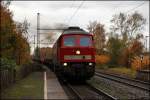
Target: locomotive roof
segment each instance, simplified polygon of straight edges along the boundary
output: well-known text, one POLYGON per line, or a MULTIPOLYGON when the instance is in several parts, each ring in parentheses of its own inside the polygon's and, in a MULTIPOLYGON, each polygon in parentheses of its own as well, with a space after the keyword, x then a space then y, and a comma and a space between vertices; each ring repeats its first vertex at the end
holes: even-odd
POLYGON ((88 32, 84 31, 85 30, 78 28, 80 27, 69 27, 69 28, 64 30, 63 33, 64 34, 90 34, 88 32))

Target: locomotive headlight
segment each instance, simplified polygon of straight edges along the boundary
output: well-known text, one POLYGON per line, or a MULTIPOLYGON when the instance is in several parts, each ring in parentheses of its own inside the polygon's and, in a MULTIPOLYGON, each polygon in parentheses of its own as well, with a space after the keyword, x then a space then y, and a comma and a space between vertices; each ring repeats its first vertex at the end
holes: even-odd
POLYGON ((90 63, 89 62, 89 66, 92 66, 94 64, 90 63))
POLYGON ((67 66, 67 63, 63 63, 63 66, 67 66))
POLYGON ((78 50, 77 49, 76 54, 80 54, 80 51, 78 50))

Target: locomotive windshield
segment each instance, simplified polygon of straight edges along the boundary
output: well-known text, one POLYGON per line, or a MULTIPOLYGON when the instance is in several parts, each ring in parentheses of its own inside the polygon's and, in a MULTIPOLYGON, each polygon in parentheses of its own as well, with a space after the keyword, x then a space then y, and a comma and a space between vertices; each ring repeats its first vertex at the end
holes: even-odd
POLYGON ((92 42, 90 37, 80 37, 80 46, 91 46, 91 42, 92 42))
POLYGON ((70 37, 65 37, 64 40, 64 46, 75 46, 75 37, 68 36, 70 37))
POLYGON ((63 45, 69 47, 77 46, 86 47, 92 46, 92 38, 88 36, 83 36, 75 35, 73 36, 65 36, 63 40, 63 45))

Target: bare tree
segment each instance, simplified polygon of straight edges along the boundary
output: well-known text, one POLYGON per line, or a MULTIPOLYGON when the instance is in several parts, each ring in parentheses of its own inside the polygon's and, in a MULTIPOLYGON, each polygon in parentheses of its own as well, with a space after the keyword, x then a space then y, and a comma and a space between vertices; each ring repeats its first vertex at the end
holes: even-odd
POLYGON ((143 29, 146 22, 146 21, 145 17, 144 19, 142 15, 137 12, 132 13, 134 14, 129 15, 123 14, 125 13, 119 13, 117 16, 117 14, 113 16, 112 20, 111 21, 112 24, 110 29, 113 34, 121 34, 124 41, 125 42, 130 42, 128 41, 134 38, 136 38, 136 35, 141 33, 142 29, 143 29))
POLYGON ((94 35, 94 40, 96 51, 99 55, 100 54, 104 52, 103 51, 105 44, 105 32, 104 25, 100 23, 99 23, 96 21, 92 22, 89 22, 89 26, 88 24, 87 28, 89 31, 90 32, 94 35))
MULTIPOLYGON (((109 33, 114 34, 121 34, 122 37, 121 42, 121 46, 122 44, 121 49, 122 53, 120 53, 121 55, 121 59, 124 59, 125 65, 126 63, 128 67, 129 66, 131 62, 131 57, 132 59, 135 55, 139 55, 142 51, 143 49, 142 42, 141 44, 140 40, 142 37, 142 33, 141 35, 143 28, 144 30, 144 25, 146 24, 146 20, 142 15, 137 12, 132 13, 134 14, 127 15, 123 13, 118 14, 114 15, 111 21, 112 24, 110 30, 112 31, 109 33)), ((112 47, 113 49, 113 46, 112 47)))
POLYGON ((29 30, 30 22, 29 24, 26 18, 24 21, 25 22, 19 23, 21 22, 16 22, 17 31, 18 33, 22 33, 24 36, 24 38, 25 36, 27 40, 28 38, 28 28, 29 30))
POLYGON ((113 17, 111 21, 112 24, 110 28, 111 32, 111 34, 121 34, 124 41, 127 41, 128 37, 127 36, 127 29, 128 31, 127 27, 128 29, 127 20, 127 16, 123 13, 121 13, 117 15, 113 15, 113 17))
POLYGON ((144 19, 142 15, 137 12, 133 13, 133 14, 128 16, 127 24, 128 28, 127 32, 128 30, 128 35, 132 36, 133 37, 134 36, 135 38, 137 34, 141 33, 142 29, 143 30, 146 23, 146 19, 145 18, 144 19))

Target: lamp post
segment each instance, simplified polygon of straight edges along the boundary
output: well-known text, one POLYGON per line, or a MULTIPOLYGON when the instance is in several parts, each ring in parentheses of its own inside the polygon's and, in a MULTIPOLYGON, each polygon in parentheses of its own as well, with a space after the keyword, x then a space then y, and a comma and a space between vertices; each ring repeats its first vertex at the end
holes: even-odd
POLYGON ((40 34, 39 33, 40 29, 39 31, 40 25, 40 13, 37 13, 37 56, 39 59, 40 55, 40 48, 39 50, 40 46, 40 40, 39 42, 40 39, 40 34))
POLYGON ((145 36, 146 38, 146 52, 148 52, 147 42, 147 38, 150 36, 145 36))
POLYGON ((131 67, 131 60, 129 55, 128 66, 131 67))
POLYGON ((140 55, 141 64, 140 71, 142 67, 142 65, 143 55, 140 55))

